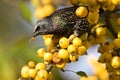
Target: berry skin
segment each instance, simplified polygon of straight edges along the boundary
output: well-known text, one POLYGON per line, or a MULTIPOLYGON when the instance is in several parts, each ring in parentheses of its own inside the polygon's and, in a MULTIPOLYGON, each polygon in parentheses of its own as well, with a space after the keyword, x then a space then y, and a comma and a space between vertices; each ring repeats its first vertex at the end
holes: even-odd
POLYGON ((56 67, 62 69, 65 67, 66 63, 61 61, 61 62, 56 64, 56 67))
POLYGON ((89 2, 89 0, 79 0, 80 3, 84 4, 88 4, 89 2))
POLYGON ((72 55, 71 53, 69 57, 70 61, 74 62, 78 60, 78 54, 77 53, 73 53, 72 55))
POLYGON ((118 37, 120 40, 120 32, 118 32, 118 37))
POLYGON ((91 24, 96 24, 98 22, 99 18, 99 13, 96 11, 92 11, 94 12, 89 12, 88 16, 87 17, 88 22, 91 24))
POLYGON ((43 48, 41 48, 37 50, 38 57, 43 58, 43 57, 46 52, 47 51, 43 48))
POLYGON ((36 65, 35 64, 33 61, 29 61, 28 64, 29 67, 32 68, 36 65))
POLYGON ((116 56, 114 56, 111 61, 111 63, 112 67, 116 68, 120 68, 120 57, 116 56))
MULTIPOLYGON (((41 4, 46 6, 47 5, 51 4, 51 0, 40 0, 41 3, 41 4)), ((38 0, 38 1, 39 1, 39 0, 38 0)))
POLYGON ((81 5, 78 9, 77 7, 76 14, 78 17, 86 17, 88 13, 88 11, 86 7, 82 6, 81 5))
POLYGON ((68 41, 72 41, 76 36, 73 34, 71 34, 68 39, 70 40, 68 41))
POLYGON ((49 72, 48 75, 48 80, 53 80, 53 76, 52 72, 49 72))
POLYGON ((114 47, 119 48, 120 48, 120 39, 116 38, 118 39, 114 39, 113 42, 114 47))
POLYGON ((96 38, 95 39, 95 43, 98 44, 102 44, 106 42, 106 36, 100 36, 96 38))
POLYGON ((29 67, 27 66, 23 66, 21 70, 21 76, 24 78, 28 78, 29 76, 29 67))
POLYGON ((106 33, 105 28, 101 27, 97 27, 99 28, 96 28, 96 33, 98 36, 105 35, 105 31, 106 33))
POLYGON ((37 63, 35 67, 35 70, 38 70, 36 71, 41 70, 45 70, 46 69, 46 65, 43 63, 37 63))
POLYGON ((68 59, 69 58, 69 54, 67 50, 65 49, 60 49, 58 53, 58 57, 62 59, 68 59))
POLYGON ((48 52, 44 54, 44 60, 48 62, 51 62, 53 54, 48 52))
POLYGON ((58 57, 58 52, 55 52, 53 55, 53 59, 52 59, 54 63, 59 63, 61 59, 58 57))
POLYGON ((79 1, 77 0, 70 0, 71 4, 74 5, 78 5, 79 3, 79 1))
POLYGON ((53 45, 52 38, 48 38, 44 40, 44 44, 47 46, 49 46, 53 45))
POLYGON ((87 47, 86 48, 87 50, 90 46, 90 42, 88 41, 84 41, 83 46, 87 47))
POLYGON ((78 47, 82 45, 82 40, 80 38, 76 37, 75 37, 72 42, 72 44, 76 47, 78 47))
POLYGON ((37 19, 41 19, 45 17, 47 15, 44 14, 44 10, 41 6, 37 6, 35 10, 34 14, 37 19))
POLYGON ((45 16, 50 16, 55 10, 54 6, 50 4, 48 5, 43 6, 45 16))
POLYGON ((49 35, 51 34, 47 35, 43 35, 43 38, 44 40, 48 38, 52 38, 53 35, 49 35))
POLYGON ((35 77, 37 72, 36 71, 35 69, 29 69, 28 74, 30 78, 34 78, 35 77))
POLYGON ((75 53, 76 51, 76 47, 75 46, 71 44, 71 45, 68 46, 67 51, 70 53, 75 53))
POLYGON ((86 50, 87 50, 85 46, 81 46, 79 47, 78 48, 78 54, 81 55, 85 55, 86 54, 86 50))
POLYGON ((48 78, 48 72, 45 70, 40 70, 39 72, 38 70, 37 77, 38 75, 38 80, 47 80, 48 78))
POLYGON ((117 19, 117 23, 120 27, 120 18, 117 19))
POLYGON ((112 2, 115 6, 116 5, 120 2, 119 0, 112 0, 112 2))
POLYGON ((69 40, 65 37, 63 37, 59 40, 59 44, 61 48, 67 48, 69 44, 69 40))

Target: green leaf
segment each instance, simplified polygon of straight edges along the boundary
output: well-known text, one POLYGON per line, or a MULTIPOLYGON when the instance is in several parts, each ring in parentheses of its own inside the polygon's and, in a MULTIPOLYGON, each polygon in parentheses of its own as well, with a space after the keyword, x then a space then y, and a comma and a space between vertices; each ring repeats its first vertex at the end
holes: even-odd
POLYGON ((25 2, 20 2, 19 5, 19 7, 22 17, 26 20, 31 23, 32 21, 32 14, 30 8, 28 6, 25 2))
POLYGON ((86 73, 82 71, 78 71, 77 73, 76 71, 76 74, 82 77, 83 76, 87 77, 87 74, 86 73))

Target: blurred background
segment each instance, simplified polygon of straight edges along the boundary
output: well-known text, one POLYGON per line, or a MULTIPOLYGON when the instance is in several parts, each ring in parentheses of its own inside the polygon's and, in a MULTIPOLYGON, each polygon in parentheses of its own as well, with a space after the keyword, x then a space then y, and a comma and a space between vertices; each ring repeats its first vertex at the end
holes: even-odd
POLYGON ((40 43, 42 43, 42 37, 40 40, 39 38, 32 42, 29 42, 30 37, 31 38, 33 30, 33 25, 31 24, 34 24, 33 19, 34 19, 32 15, 32 11, 33 9, 31 4, 29 0, 0 0, 0 80, 17 80, 20 75, 20 70, 23 65, 27 64, 27 62, 31 60, 36 61, 36 62, 41 60, 36 55, 36 50, 41 47, 44 47, 44 45, 40 43))

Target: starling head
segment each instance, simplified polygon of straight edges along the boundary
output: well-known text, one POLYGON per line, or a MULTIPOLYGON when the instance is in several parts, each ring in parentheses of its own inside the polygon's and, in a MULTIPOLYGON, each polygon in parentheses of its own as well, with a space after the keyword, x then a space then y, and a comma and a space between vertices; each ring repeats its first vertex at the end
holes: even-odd
POLYGON ((35 37, 39 35, 42 35, 49 34, 50 26, 49 24, 50 22, 48 18, 43 18, 45 19, 39 20, 38 21, 35 26, 34 29, 33 37, 35 37))

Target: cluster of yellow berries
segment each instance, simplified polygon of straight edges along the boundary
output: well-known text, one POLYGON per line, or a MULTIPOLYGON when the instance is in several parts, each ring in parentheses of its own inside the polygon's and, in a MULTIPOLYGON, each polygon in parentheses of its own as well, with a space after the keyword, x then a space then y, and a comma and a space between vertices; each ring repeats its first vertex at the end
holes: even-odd
POLYGON ((55 7, 52 5, 52 1, 50 0, 31 0, 31 1, 35 8, 35 10, 34 14, 37 19, 41 19, 45 17, 50 15, 51 14, 55 11, 55 7))
POLYGON ((21 75, 23 80, 24 79, 28 78, 29 79, 30 78, 36 80, 52 80, 53 77, 51 72, 46 70, 48 69, 47 68, 45 64, 41 62, 36 64, 32 61, 30 61, 29 60, 28 65, 23 66, 21 70, 21 75))
POLYGON ((47 64, 51 64, 49 63, 53 64, 59 68, 61 68, 61 69, 65 67, 66 63, 73 62, 77 61, 78 60, 78 56, 81 55, 85 55, 86 53, 86 51, 89 46, 89 42, 87 41, 82 41, 81 38, 77 37, 73 34, 72 34, 68 37, 70 38, 65 37, 61 37, 59 40, 55 40, 55 42, 52 38, 52 35, 44 35, 43 37, 44 39, 44 43, 47 47, 48 51, 43 48, 38 49, 38 51, 37 52, 39 57, 44 59, 44 63, 47 64), (55 47, 57 46, 58 48, 55 47))
POLYGON ((106 64, 106 68, 110 74, 110 78, 112 78, 109 80, 114 80, 112 79, 117 80, 118 80, 120 75, 120 35, 119 37, 120 33, 119 31, 118 33, 118 37, 113 40, 114 41, 103 43, 105 44, 101 44, 98 49, 98 51, 99 51, 101 55, 98 60, 100 63, 105 63, 106 64))
POLYGON ((119 4, 120 1, 118 0, 70 0, 73 5, 78 5, 79 4, 84 6, 80 6, 76 11, 76 15, 79 17, 87 17, 89 23, 92 24, 96 24, 98 22, 99 18, 99 9, 101 8, 105 11, 113 11, 114 10, 116 5, 119 4), (85 7, 86 5, 87 7, 88 8, 85 7))

